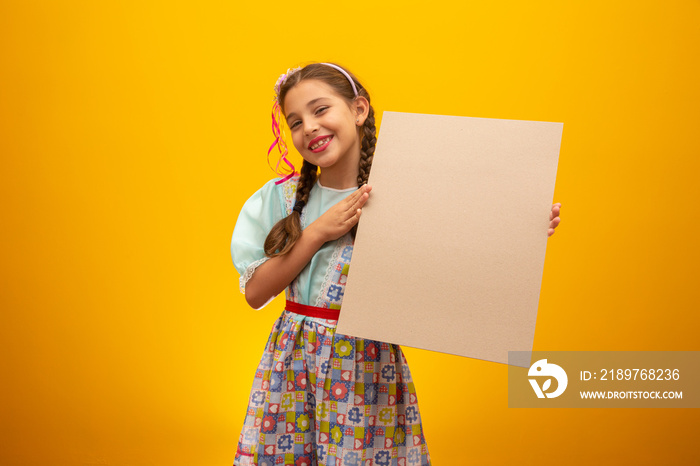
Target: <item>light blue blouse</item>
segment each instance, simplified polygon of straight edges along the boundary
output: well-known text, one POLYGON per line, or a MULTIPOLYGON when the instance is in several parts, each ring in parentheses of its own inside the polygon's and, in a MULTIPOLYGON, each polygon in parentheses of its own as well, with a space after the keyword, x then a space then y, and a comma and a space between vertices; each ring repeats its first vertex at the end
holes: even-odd
MULTIPOLYGON (((294 204, 298 176, 280 184, 275 184, 279 179, 270 180, 246 201, 239 215, 233 234, 231 244, 231 253, 234 265, 240 275, 240 291, 245 294, 245 285, 258 267, 267 260, 263 248, 264 242, 273 225, 291 212, 294 204)), ((337 240, 325 243, 286 290, 287 299, 302 304, 320 307, 340 308, 345 280, 351 256, 353 240, 349 232, 337 240)), ((302 212, 301 221, 304 229, 334 205, 357 189, 357 187, 340 190, 324 187, 318 181, 311 189, 308 201, 302 212)))

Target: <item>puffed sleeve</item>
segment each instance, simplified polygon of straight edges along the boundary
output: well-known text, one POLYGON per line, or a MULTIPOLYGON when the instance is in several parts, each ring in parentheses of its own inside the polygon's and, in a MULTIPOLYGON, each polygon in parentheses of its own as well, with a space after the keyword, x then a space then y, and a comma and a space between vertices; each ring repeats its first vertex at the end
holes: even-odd
POLYGON ((280 188, 275 184, 275 180, 271 180, 248 199, 242 208, 236 223, 232 237, 231 246, 231 252, 233 263, 240 276, 239 284, 241 293, 245 293, 245 285, 257 268, 269 258, 265 256, 263 245, 265 240, 273 225, 286 215, 284 199, 280 188))

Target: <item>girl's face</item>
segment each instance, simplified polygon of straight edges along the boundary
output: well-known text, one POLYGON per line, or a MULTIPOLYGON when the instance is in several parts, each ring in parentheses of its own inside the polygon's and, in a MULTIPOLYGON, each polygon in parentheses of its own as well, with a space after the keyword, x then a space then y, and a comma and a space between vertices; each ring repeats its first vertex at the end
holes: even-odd
POLYGON ((305 160, 320 167, 322 176, 326 173, 327 177, 333 172, 356 177, 359 165, 361 137, 358 128, 364 123, 369 105, 365 97, 359 97, 351 103, 338 94, 327 84, 318 80, 308 79, 300 82, 287 92, 284 101, 284 108, 287 122, 290 128, 294 145, 305 160))

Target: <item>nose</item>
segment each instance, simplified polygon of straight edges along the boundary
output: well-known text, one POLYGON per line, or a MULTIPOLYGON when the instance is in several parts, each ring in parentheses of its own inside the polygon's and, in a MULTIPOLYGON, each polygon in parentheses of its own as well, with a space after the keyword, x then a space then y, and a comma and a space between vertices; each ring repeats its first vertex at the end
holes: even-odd
POLYGON ((314 118, 308 118, 303 121, 305 135, 310 135, 319 130, 319 126, 317 122, 314 118))

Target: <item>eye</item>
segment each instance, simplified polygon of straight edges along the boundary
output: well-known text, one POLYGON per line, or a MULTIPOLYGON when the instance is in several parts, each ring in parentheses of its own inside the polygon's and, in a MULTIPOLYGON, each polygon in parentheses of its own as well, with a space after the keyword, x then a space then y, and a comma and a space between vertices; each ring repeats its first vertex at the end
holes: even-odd
POLYGON ((315 113, 317 115, 324 113, 329 107, 327 106, 322 106, 317 109, 315 113))
POLYGON ((299 120, 295 120, 289 124, 290 130, 292 130, 294 129, 301 124, 301 121, 299 120))

